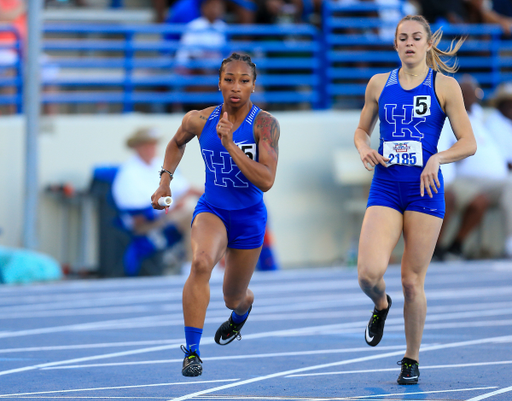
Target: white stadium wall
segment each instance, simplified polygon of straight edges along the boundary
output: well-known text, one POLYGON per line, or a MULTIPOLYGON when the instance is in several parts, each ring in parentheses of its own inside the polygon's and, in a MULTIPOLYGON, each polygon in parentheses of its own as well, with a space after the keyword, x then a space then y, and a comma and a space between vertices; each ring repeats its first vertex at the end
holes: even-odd
MULTIPOLYGON (((265 196, 278 259, 284 267, 297 266, 328 265, 345 259, 348 249, 359 230, 361 204, 348 207, 346 194, 355 188, 341 185, 343 175, 335 172, 335 156, 350 159, 351 165, 344 179, 348 183, 356 176, 355 184, 371 177, 360 164, 353 142, 353 134, 359 119, 359 111, 302 111, 273 113, 279 119, 281 130, 279 164, 275 185, 265 196), (354 215, 347 210, 357 210, 354 215)), ((38 175, 40 190, 38 226, 39 249, 54 256, 62 263, 69 263, 77 258, 80 228, 79 207, 71 201, 66 208, 54 197, 49 196, 44 190, 48 185, 69 183, 78 191, 87 189, 90 184, 94 165, 119 164, 130 156, 130 151, 124 145, 126 137, 140 126, 156 126, 165 137, 160 146, 160 155, 180 123, 182 115, 154 115, 130 114, 126 115, 88 115, 47 117, 43 119, 39 145, 39 166, 38 175)), ((3 195, 0 199, 0 245, 17 247, 21 245, 23 218, 25 163, 24 140, 25 136, 23 116, 0 118, 0 190, 3 195)), ((180 167, 182 172, 194 185, 204 185, 204 167, 196 140, 188 145, 180 167)), ((97 220, 95 212, 92 221, 92 230, 87 238, 86 261, 91 266, 97 262, 97 220)))

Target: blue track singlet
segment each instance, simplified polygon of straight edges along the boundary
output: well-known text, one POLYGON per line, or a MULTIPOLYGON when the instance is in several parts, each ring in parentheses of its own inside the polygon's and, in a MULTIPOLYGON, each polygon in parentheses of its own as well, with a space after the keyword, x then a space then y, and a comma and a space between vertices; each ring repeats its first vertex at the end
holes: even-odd
MULTIPOLYGON (((210 204, 218 208, 229 210, 235 210, 247 208, 263 200, 263 192, 245 177, 222 144, 216 130, 222 108, 221 104, 214 109, 204 127, 199 140, 201 151, 205 164, 205 174, 206 178, 204 199, 210 204)), ((254 138, 253 125, 255 119, 260 110, 257 106, 253 105, 245 120, 233 134, 233 140, 246 155, 255 161, 259 161, 257 144, 254 138)))
POLYGON ((376 165, 374 178, 399 182, 419 182, 421 173, 431 155, 437 153, 438 140, 445 121, 446 115, 439 104, 434 87, 436 72, 430 68, 424 81, 418 86, 407 91, 401 87, 398 77, 399 68, 390 73, 379 99, 380 140, 379 153, 391 159, 387 168, 381 165, 376 165))

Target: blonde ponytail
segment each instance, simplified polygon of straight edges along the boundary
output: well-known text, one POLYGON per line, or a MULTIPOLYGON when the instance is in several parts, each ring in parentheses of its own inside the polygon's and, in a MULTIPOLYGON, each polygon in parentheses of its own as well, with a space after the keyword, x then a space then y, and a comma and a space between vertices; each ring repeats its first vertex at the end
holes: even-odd
POLYGON ((466 39, 466 37, 459 38, 456 42, 455 38, 451 43, 449 49, 445 51, 441 50, 437 47, 441 40, 442 36, 442 32, 440 28, 434 33, 432 33, 429 23, 422 15, 406 15, 397 25, 395 36, 395 46, 397 41, 398 28, 404 21, 415 21, 421 24, 424 28, 427 34, 427 41, 431 43, 432 45, 431 49, 427 51, 426 60, 427 66, 439 72, 455 73, 458 69, 457 59, 450 67, 444 59, 454 57, 466 39))

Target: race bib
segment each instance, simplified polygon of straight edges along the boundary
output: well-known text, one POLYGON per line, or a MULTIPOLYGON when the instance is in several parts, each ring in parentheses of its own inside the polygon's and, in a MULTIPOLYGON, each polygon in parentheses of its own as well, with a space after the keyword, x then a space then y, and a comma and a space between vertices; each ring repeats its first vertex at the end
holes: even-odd
POLYGON ((388 141, 383 143, 383 156, 389 158, 388 166, 396 164, 399 165, 416 166, 423 167, 422 148, 422 143, 418 141, 388 141))

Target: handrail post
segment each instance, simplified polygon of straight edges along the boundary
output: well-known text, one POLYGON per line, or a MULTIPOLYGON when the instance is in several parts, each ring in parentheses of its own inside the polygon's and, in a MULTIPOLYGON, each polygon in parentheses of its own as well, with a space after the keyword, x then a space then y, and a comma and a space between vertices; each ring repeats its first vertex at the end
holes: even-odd
POLYGON ((22 243, 25 248, 36 249, 38 245, 37 228, 37 217, 39 190, 38 174, 39 168, 38 141, 40 125, 41 104, 40 91, 40 63, 42 25, 41 20, 43 4, 41 0, 28 0, 28 33, 27 60, 24 77, 26 81, 23 98, 26 124, 26 140, 25 151, 26 159, 25 163, 24 218, 22 243))

